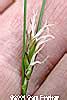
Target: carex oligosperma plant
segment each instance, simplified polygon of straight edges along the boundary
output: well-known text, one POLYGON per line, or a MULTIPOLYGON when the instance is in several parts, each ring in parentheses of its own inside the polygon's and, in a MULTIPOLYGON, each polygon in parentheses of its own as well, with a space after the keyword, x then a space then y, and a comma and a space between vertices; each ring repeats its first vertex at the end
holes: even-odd
POLYGON ((33 69, 34 65, 38 64, 42 64, 46 62, 49 56, 49 55, 41 61, 36 61, 36 59, 35 59, 38 53, 40 53, 40 52, 44 47, 46 42, 47 42, 52 39, 54 39, 54 36, 52 35, 42 35, 43 32, 48 32, 49 34, 49 27, 53 25, 54 24, 48 24, 46 19, 46 21, 42 28, 41 27, 42 19, 44 11, 45 1, 47 0, 43 0, 43 2, 40 15, 39 18, 38 25, 37 27, 36 20, 38 14, 37 13, 39 12, 34 13, 33 18, 32 16, 31 22, 30 24, 31 28, 30 32, 27 31, 26 33, 26 12, 27 0, 24 0, 24 25, 23 40, 23 51, 22 66, 22 95, 26 95, 28 84, 28 82, 31 76, 33 69))

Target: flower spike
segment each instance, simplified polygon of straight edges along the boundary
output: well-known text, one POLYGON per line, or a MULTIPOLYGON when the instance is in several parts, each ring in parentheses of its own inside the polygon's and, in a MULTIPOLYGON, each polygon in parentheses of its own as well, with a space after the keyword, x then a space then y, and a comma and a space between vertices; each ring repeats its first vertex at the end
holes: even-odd
POLYGON ((29 66, 33 66, 37 64, 42 64, 46 62, 49 57, 48 55, 43 61, 35 61, 29 64, 31 65, 29 66))
POLYGON ((26 45, 27 47, 25 48, 27 48, 25 52, 24 59, 24 68, 25 66, 24 75, 24 79, 25 77, 24 82, 22 86, 23 95, 24 94, 25 94, 27 90, 28 82, 31 76, 31 74, 33 70, 32 66, 33 67, 37 64, 41 64, 39 65, 43 64, 48 60, 49 56, 48 55, 45 59, 44 57, 44 60, 40 61, 36 61, 36 59, 35 59, 38 54, 44 47, 46 43, 50 40, 55 39, 55 37, 54 36, 49 34, 47 35, 42 35, 43 32, 45 32, 49 33, 49 27, 50 27, 55 24, 48 24, 47 21, 47 19, 44 25, 37 33, 36 28, 37 24, 36 26, 36 20, 37 12, 36 12, 31 20, 31 24, 29 25, 31 25, 31 29, 30 33, 26 34, 29 35, 27 37, 29 38, 25 38, 28 40, 26 40, 27 44, 26 45))

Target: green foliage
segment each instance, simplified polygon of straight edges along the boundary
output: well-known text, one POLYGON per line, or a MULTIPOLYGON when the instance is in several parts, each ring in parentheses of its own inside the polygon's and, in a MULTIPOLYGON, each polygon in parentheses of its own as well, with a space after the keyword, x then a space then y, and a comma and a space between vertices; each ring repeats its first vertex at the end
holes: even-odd
MULTIPOLYGON (((32 71, 32 66, 30 65, 31 61, 36 60, 35 59, 35 56, 34 59, 32 60, 33 56, 35 53, 37 43, 35 38, 32 37, 30 41, 28 41, 28 47, 25 46, 27 46, 26 43, 26 13, 27 15, 26 11, 27 5, 27 0, 24 0, 24 25, 23 38, 23 51, 22 64, 22 95, 26 95, 27 88, 28 86, 28 82, 30 78, 32 71), (28 48, 27 50, 25 49, 28 48)), ((41 27, 42 19, 44 11, 45 1, 47 0, 43 0, 43 2, 40 14, 38 25, 38 31, 39 31, 41 27)))
POLYGON ((22 86, 24 84, 24 80, 25 76, 24 77, 25 70, 24 59, 26 48, 26 14, 27 4, 27 0, 24 0, 24 24, 23 37, 23 49, 22 62, 22 86))
POLYGON ((36 48, 36 44, 37 44, 35 39, 34 39, 30 41, 30 44, 28 49, 29 57, 30 62, 31 60, 36 48))
POLYGON ((24 76, 24 81, 22 85, 22 91, 23 95, 25 95, 27 90, 28 82, 28 81, 30 78, 32 71, 32 66, 30 66, 31 60, 33 56, 33 55, 35 52, 36 47, 36 43, 35 39, 32 39, 31 42, 29 42, 28 50, 26 50, 24 58, 24 65, 25 69, 24 76))
POLYGON ((46 2, 46 0, 43 0, 42 7, 40 13, 38 24, 38 28, 37 30, 38 32, 41 28, 43 15, 44 13, 44 9, 46 2))
POLYGON ((22 86, 22 94, 25 95, 26 95, 27 85, 28 83, 27 78, 24 78, 24 82, 22 86))

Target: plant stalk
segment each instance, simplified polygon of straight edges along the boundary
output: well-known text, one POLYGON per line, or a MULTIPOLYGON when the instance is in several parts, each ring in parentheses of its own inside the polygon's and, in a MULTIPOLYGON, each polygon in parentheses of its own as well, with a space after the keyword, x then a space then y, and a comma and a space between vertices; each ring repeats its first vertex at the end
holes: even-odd
MULTIPOLYGON (((22 62, 22 95, 26 95, 27 88, 28 84, 27 85, 28 81, 27 78, 30 78, 32 71, 31 67, 30 66, 29 64, 28 66, 25 64, 28 64, 28 60, 27 61, 25 57, 26 47, 26 17, 27 11, 26 13, 27 7, 27 0, 24 0, 24 24, 23 37, 23 49, 22 62), (28 70, 26 74, 25 73, 26 67, 28 67, 27 70, 28 70), (26 61, 27 63, 23 63, 26 61), (25 75, 26 75, 26 76, 25 77, 25 75)), ((46 1, 47 0, 43 0, 42 7, 40 13, 38 24, 37 31, 39 31, 41 29, 42 19, 44 12, 44 8, 46 1)), ((34 45, 36 44, 32 45, 31 49, 30 47, 29 49, 30 53, 28 54, 30 59, 31 62, 31 60, 33 55, 35 50, 36 49, 33 49, 37 47, 34 45), (34 46, 35 46, 34 48, 33 46, 34 46)))
POLYGON ((41 29, 42 24, 42 20, 44 12, 44 8, 46 3, 46 0, 43 0, 41 9, 39 19, 38 23, 38 27, 37 32, 41 29))
POLYGON ((24 76, 25 68, 24 63, 24 59, 26 48, 26 14, 27 4, 27 0, 24 0, 24 24, 23 37, 23 48, 22 61, 22 86, 24 82, 24 76))

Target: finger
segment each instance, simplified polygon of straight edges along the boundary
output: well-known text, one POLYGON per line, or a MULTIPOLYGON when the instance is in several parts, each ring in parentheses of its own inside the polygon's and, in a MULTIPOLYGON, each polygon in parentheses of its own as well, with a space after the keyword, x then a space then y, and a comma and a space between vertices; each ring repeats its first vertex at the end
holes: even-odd
MULTIPOLYGON (((63 10, 61 9, 55 8, 57 9, 54 16, 53 14, 52 13, 53 10, 54 12, 54 9, 57 5, 55 2, 54 6, 50 6, 53 5, 54 1, 55 0, 53 0, 49 6, 48 6, 46 11, 45 12, 45 16, 47 12, 47 16, 49 23, 55 23, 55 27, 54 25, 53 28, 51 26, 50 31, 49 35, 50 34, 54 35, 55 39, 56 40, 52 40, 46 44, 44 49, 40 53, 37 58, 39 60, 41 60, 45 58, 43 57, 49 56, 49 58, 46 62, 45 64, 41 65, 39 65, 35 66, 29 82, 27 94, 28 94, 32 95, 40 86, 43 82, 54 67, 59 61, 62 57, 64 54, 66 50, 66 41, 64 39, 64 33, 66 33, 66 30, 64 30, 65 25, 66 25, 64 21, 64 16, 63 17, 64 13, 66 17, 66 15, 64 12, 61 17, 62 21, 63 22, 59 21, 61 19, 56 16, 60 16, 60 13, 59 12, 63 10), (62 28, 61 26, 63 23, 64 22, 64 27, 62 28), (50 17, 51 13, 53 15, 53 16, 50 17), (47 9, 50 8, 49 10, 47 9)), ((61 6, 62 2, 61 4, 60 0, 59 1, 58 6, 61 6)), ((44 19, 46 18, 44 15, 44 19)), ((63 7, 64 9, 64 6, 63 7)), ((66 19, 65 20, 66 22, 66 19)))
POLYGON ((1 13, 12 4, 15 0, 0 0, 0 13, 1 13))
POLYGON ((15 3, 6 11, 0 16, 0 91, 1 89, 0 94, 0 99, 3 100, 8 100, 10 99, 10 95, 16 94, 17 95, 21 93, 21 77, 20 73, 21 67, 22 51, 22 27, 21 29, 22 23, 22 11, 20 2, 17 2, 15 3), (7 92, 4 92, 5 91, 7 92))
POLYGON ((60 41, 62 41, 63 40, 57 37, 55 38, 57 39, 50 41, 52 42, 48 43, 46 47, 47 47, 47 52, 45 47, 43 52, 42 50, 42 53, 38 55, 38 60, 40 60, 44 59, 44 58, 46 55, 50 57, 48 59, 45 63, 45 64, 35 66, 32 74, 30 79, 28 87, 28 92, 27 90, 28 94, 31 94, 32 95, 40 86, 46 78, 50 72, 59 61, 62 57, 64 55, 65 51, 64 43, 60 41))
MULTIPOLYGON (((22 52, 22 43, 21 45, 22 41, 22 27, 21 29, 23 20, 22 16, 22 12, 21 5, 20 3, 15 3, 10 9, 5 12, 4 13, 1 17, 0 22, 0 44, 2 43, 2 45, 0 45, 0 47, 1 48, 3 49, 1 50, 0 51, 1 56, 3 54, 4 56, 4 52, 7 51, 9 52, 7 53, 11 56, 10 52, 12 52, 13 58, 14 56, 14 61, 15 61, 17 57, 17 61, 16 61, 18 64, 18 59, 20 59, 20 53, 21 53, 22 56, 21 50, 22 52), (5 39, 6 42, 4 42, 5 39), (16 52, 16 53, 13 52, 17 51, 16 52), (9 49, 10 48, 12 49, 9 49), (20 49, 20 52, 19 51, 20 49)), ((19 66, 16 66, 17 70, 19 66)), ((13 64, 12 60, 13 59, 10 60, 13 64)), ((7 56, 6 58, 8 58, 7 56)))
POLYGON ((56 95, 60 96, 60 100, 67 100, 67 54, 65 55, 64 56, 55 68, 51 73, 46 80, 39 89, 34 95, 38 95, 39 97, 40 94, 45 95, 51 95, 49 94, 56 96, 58 96, 56 95))
MULTIPOLYGON (((1 25, 0 23, 1 26, 0 29, 0 41, 1 39, 0 43, 2 43, 2 45, 0 45, 1 50, 0 51, 0 55, 1 59, 0 60, 2 64, 1 66, 0 64, 0 67, 2 67, 0 70, 1 74, 0 72, 0 76, 2 80, 1 79, 0 83, 3 83, 0 85, 0 89, 2 89, 2 91, 0 91, 0 97, 3 97, 1 98, 2 100, 6 99, 4 100, 9 100, 9 96, 13 94, 17 94, 16 95, 21 93, 21 78, 20 71, 21 67, 22 51, 22 32, 23 26, 22 28, 23 20, 23 12, 21 8, 21 4, 18 2, 17 2, 13 5, 5 12, 4 13, 1 18, 0 21, 1 25), (6 90, 6 93, 4 93, 4 90, 6 90), (5 79, 4 81, 4 76, 6 76, 5 79), (6 67, 6 71, 5 73, 5 69, 6 67), (6 82, 7 80, 7 84, 6 86, 6 82), (4 85, 5 83, 5 87, 4 85), (3 22, 5 23, 2 23, 3 22), (17 81, 18 80, 20 81, 17 81)), ((16 0, 18 1, 20 0, 16 0)))

